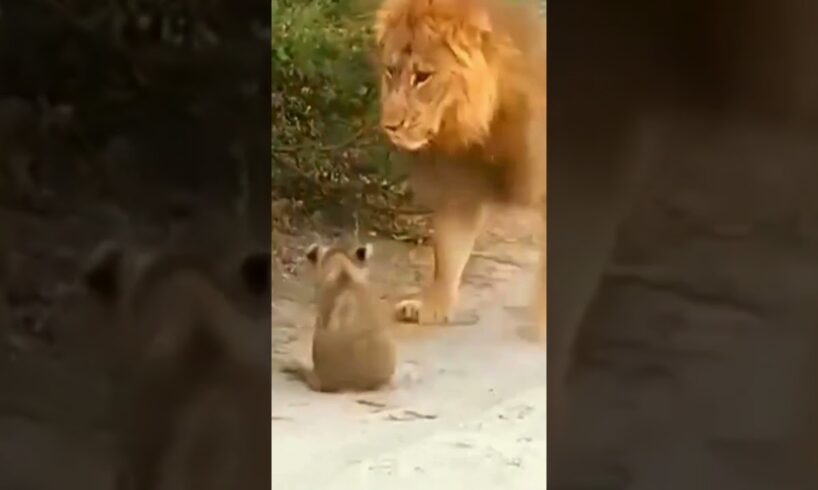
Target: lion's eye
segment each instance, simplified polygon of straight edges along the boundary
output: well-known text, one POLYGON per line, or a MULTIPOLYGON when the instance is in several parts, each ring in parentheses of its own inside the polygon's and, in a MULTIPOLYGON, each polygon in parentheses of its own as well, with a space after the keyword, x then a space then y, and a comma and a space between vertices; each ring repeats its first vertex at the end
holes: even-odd
POLYGON ((432 75, 432 73, 430 72, 425 72, 419 71, 415 73, 414 78, 414 85, 419 85, 423 83, 429 79, 432 75))

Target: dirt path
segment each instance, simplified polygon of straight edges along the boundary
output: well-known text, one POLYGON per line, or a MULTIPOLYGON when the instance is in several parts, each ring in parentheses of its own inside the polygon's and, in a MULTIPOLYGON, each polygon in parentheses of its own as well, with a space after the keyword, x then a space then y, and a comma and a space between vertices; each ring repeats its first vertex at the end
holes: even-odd
MULTIPOLYGON (((394 390, 364 395, 345 394, 337 395, 316 394, 278 373, 273 372, 273 485, 291 489, 416 488, 426 482, 462 481, 468 476, 478 488, 529 488, 543 477, 542 465, 545 453, 545 346, 522 342, 516 331, 523 321, 505 306, 524 306, 529 298, 536 252, 525 236, 532 216, 494 222, 466 271, 462 310, 477 311, 481 318, 477 325, 439 329, 400 327, 400 362, 394 390)), ((385 288, 398 288, 398 294, 406 293, 406 286, 417 286, 422 271, 429 270, 428 249, 413 249, 393 243, 376 243, 375 281, 385 288)), ((306 301, 278 301, 274 305, 280 316, 273 326, 275 366, 291 356, 307 358, 312 315, 306 301)))

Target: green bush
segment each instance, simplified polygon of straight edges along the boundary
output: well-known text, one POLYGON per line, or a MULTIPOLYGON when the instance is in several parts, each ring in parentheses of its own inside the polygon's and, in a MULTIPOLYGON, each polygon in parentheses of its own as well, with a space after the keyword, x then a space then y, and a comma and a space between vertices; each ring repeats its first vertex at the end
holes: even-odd
POLYGON ((355 207, 356 212, 370 204, 381 207, 389 207, 385 202, 398 194, 391 182, 388 147, 381 142, 377 127, 377 88, 372 63, 371 2, 354 2, 338 0, 272 0, 272 122, 273 188, 274 198, 292 199, 303 204, 307 211, 355 207))
POLYGON ((370 58, 370 33, 368 19, 347 2, 332 0, 305 1, 301 0, 273 0, 272 39, 273 139, 274 151, 296 147, 304 152, 303 159, 309 159, 311 149, 315 151, 333 145, 341 145, 357 135, 356 141, 375 134, 372 130, 376 107, 376 92, 370 58))
POLYGON ((367 20, 340 1, 322 0, 307 2, 296 0, 274 0, 272 30, 272 84, 274 93, 283 97, 281 110, 291 118, 303 120, 328 118, 326 125, 342 122, 359 126, 374 104, 374 92, 372 71, 367 54, 369 53, 369 32, 367 20))

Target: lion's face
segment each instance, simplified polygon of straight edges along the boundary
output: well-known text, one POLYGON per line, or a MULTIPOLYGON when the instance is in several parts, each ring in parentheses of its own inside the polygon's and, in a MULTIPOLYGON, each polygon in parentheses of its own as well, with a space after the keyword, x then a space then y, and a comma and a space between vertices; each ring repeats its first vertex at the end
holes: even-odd
POLYGON ((457 0, 387 0, 379 12, 376 26, 381 70, 381 127, 391 142, 399 148, 409 151, 417 151, 433 145, 450 148, 462 148, 481 141, 487 136, 497 103, 497 75, 483 50, 490 28, 481 16, 459 6, 457 0))
POLYGON ((411 151, 421 149, 437 136, 443 123, 444 115, 457 104, 451 88, 455 83, 457 77, 455 59, 443 49, 440 39, 430 33, 419 39, 409 40, 395 32, 384 49, 381 88, 381 109, 380 120, 382 129, 393 144, 400 148, 411 151))

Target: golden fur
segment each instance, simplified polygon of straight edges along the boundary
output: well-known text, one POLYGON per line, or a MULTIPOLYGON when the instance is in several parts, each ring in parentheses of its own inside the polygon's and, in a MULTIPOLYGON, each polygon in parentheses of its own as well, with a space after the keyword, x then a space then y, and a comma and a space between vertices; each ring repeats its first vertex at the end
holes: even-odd
MULTIPOLYGON (((419 299, 397 305, 400 319, 425 323, 450 321, 462 272, 484 218, 486 203, 541 208, 544 217, 546 186, 546 24, 532 4, 502 0, 385 0, 376 14, 375 29, 381 75, 381 127, 392 143, 413 156, 412 177, 415 194, 432 208, 435 231, 435 279, 419 299)), ((535 302, 544 327, 545 277, 539 279, 535 302)), ((545 253, 542 254, 540 271, 545 271, 545 253)))
POLYGON ((307 258, 314 267, 317 287, 317 314, 312 348, 313 368, 291 367, 286 369, 299 376, 314 390, 327 392, 342 391, 362 391, 375 390, 389 383, 394 373, 396 360, 395 346, 389 330, 389 319, 369 284, 367 264, 372 249, 371 245, 326 247, 315 244, 308 249, 307 258))

